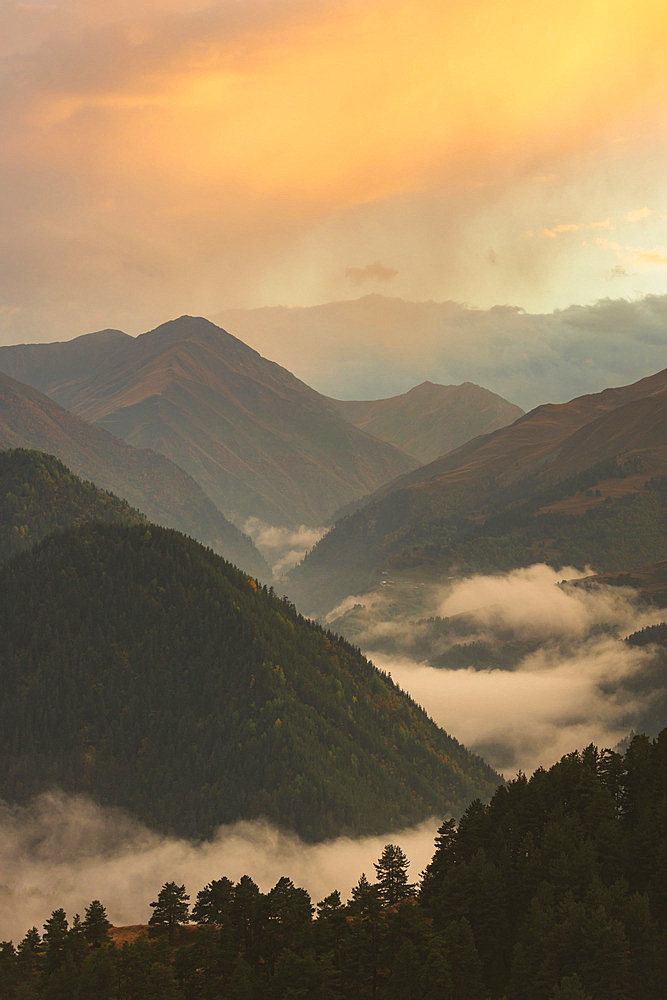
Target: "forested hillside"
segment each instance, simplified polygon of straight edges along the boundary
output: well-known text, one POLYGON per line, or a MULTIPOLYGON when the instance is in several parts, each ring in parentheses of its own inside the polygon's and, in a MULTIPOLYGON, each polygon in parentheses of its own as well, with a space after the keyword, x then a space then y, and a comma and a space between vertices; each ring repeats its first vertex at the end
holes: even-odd
POLYGON ((98 802, 122 806, 157 829, 197 837, 208 836, 218 824, 242 818, 266 817, 313 840, 345 832, 357 834, 396 828, 442 812, 459 810, 473 795, 489 796, 499 778, 488 766, 448 736, 354 648, 301 617, 292 606, 198 544, 177 533, 156 527, 91 524, 47 537, 36 548, 13 557, 0 571, 0 661, 2 668, 0 795, 15 801, 52 786, 91 794, 98 802))
POLYGON ((152 911, 149 925, 111 929, 103 903, 94 899, 70 924, 64 909, 53 910, 41 933, 33 927, 16 947, 6 942, 0 950, 0 989, 5 1000, 65 997, 92 1000, 197 1000, 226 997, 249 1000, 606 1000, 656 1000, 667 992, 667 865, 665 827, 667 812, 667 729, 654 742, 636 735, 624 755, 591 747, 567 755, 547 772, 540 769, 528 780, 522 775, 497 791, 487 806, 473 800, 459 822, 446 818, 438 832, 435 852, 418 885, 400 845, 387 844, 369 876, 362 873, 346 905, 335 888, 317 904, 286 875, 264 893, 249 874, 235 883, 222 872, 211 872, 211 880, 199 890, 178 883, 178 872, 165 871, 165 883, 145 905, 145 915, 152 911))
POLYGON ((0 453, 0 561, 17 552, 31 547, 52 531, 89 521, 119 522, 136 524, 145 522, 145 517, 126 502, 73 475, 57 458, 40 452, 21 449, 12 449, 0 453))

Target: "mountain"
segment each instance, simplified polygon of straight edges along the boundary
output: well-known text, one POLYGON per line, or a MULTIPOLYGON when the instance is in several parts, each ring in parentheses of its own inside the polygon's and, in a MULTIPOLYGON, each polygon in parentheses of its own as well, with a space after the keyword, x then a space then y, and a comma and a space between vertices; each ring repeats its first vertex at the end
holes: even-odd
POLYGON ((12 449, 0 453, 0 562, 15 553, 32 547, 49 533, 89 521, 101 521, 117 523, 147 523, 144 515, 134 510, 124 501, 74 476, 56 457, 39 452, 21 449, 12 449))
POLYGON ((350 594, 359 593, 378 582, 381 572, 440 575, 453 572, 505 570, 534 562, 592 566, 601 571, 619 571, 667 557, 667 534, 664 525, 667 484, 667 370, 630 385, 578 398, 566 404, 540 406, 508 427, 482 436, 378 491, 361 509, 339 521, 292 574, 291 593, 306 611, 322 613, 350 594))
POLYGON ((486 389, 469 382, 456 386, 445 386, 426 381, 404 394, 389 398, 370 401, 353 401, 331 400, 343 417, 360 429, 396 446, 424 465, 483 433, 487 433, 510 424, 525 413, 522 409, 486 389))
POLYGON ((274 525, 323 525, 339 507, 366 494, 416 466, 417 461, 349 424, 326 398, 206 319, 183 316, 135 339, 102 333, 109 354, 98 349, 93 373, 87 364, 99 335, 82 338, 83 363, 72 343, 33 345, 31 352, 14 348, 0 349, 0 366, 11 374, 19 367, 27 383, 39 386, 63 406, 135 446, 150 448, 168 457, 195 478, 218 508, 239 525, 252 515, 274 525))
POLYGON ((192 837, 208 837, 218 824, 263 816, 313 841, 342 833, 359 834, 403 827, 435 814, 458 812, 472 796, 488 797, 500 779, 490 768, 435 725, 419 707, 350 645, 300 616, 291 605, 189 538, 152 525, 86 524, 51 536, 0 566, 0 655, 3 695, 0 705, 0 795, 15 802, 52 786, 91 795, 100 803, 121 806, 157 829, 192 837))
POLYGON ((221 514, 193 479, 163 456, 128 445, 107 432, 73 415, 42 393, 0 373, 0 448, 25 448, 38 450, 56 456, 75 474, 125 499, 155 523, 175 528, 198 539, 248 572, 263 579, 270 579, 270 570, 248 537, 244 535, 221 514))

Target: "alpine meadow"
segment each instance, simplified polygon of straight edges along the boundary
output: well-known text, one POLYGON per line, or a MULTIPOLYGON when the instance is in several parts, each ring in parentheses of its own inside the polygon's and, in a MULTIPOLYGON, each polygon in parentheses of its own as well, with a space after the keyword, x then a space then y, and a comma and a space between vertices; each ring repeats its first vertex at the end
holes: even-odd
POLYGON ((6 0, 0 12, 0 206, 0 1000, 652 1000, 667 995, 667 121, 667 7, 658 0, 562 0, 558 6, 517 0, 194 0, 6 0))

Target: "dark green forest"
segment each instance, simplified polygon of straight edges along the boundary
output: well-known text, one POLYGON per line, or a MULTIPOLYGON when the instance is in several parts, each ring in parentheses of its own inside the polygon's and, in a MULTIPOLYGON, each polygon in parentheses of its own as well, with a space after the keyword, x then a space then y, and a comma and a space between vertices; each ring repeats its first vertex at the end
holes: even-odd
POLYGON ((102 902, 95 900, 70 923, 63 909, 54 910, 41 932, 33 926, 18 944, 0 944, 0 995, 6 1000, 399 1000, 654 1000, 667 994, 667 733, 665 729, 655 741, 635 735, 624 754, 590 747, 567 755, 551 768, 500 786, 487 806, 475 799, 458 822, 447 818, 438 830, 433 858, 415 885, 409 881, 408 860, 398 844, 387 844, 369 877, 362 873, 346 904, 336 888, 316 904, 286 874, 266 893, 247 874, 235 883, 220 872, 196 894, 192 907, 187 887, 169 879, 146 905, 153 917, 134 940, 115 941, 102 902))
POLYGON ((82 480, 71 472, 55 457, 38 451, 22 449, 0 450, 0 563, 16 552, 30 548, 50 532, 89 521, 99 521, 121 523, 144 523, 145 517, 125 501, 82 480))
POLYGON ((490 797, 499 779, 489 766, 450 737, 353 646, 302 617, 292 605, 200 545, 178 533, 151 525, 85 524, 50 536, 0 566, 0 657, 3 691, 0 707, 0 795, 11 801, 24 801, 37 792, 54 787, 86 793, 102 804, 121 806, 157 830, 196 838, 209 836, 223 822, 264 817, 312 841, 344 833, 369 833, 408 825, 435 814, 460 811, 473 796, 490 797))

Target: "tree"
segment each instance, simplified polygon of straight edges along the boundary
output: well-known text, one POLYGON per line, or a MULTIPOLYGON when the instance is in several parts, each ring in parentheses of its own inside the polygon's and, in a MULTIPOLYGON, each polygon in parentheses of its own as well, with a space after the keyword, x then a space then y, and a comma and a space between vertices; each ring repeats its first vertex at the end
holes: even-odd
POLYGON ((185 885, 178 886, 175 882, 169 882, 164 884, 159 893, 156 901, 151 902, 150 906, 155 910, 149 921, 149 926, 167 929, 169 944, 173 942, 174 933, 178 924, 187 921, 189 917, 189 896, 185 891, 185 885))
POLYGON ((378 881, 380 896, 385 904, 393 904, 414 894, 414 885, 408 883, 407 872, 409 861, 400 847, 393 844, 387 844, 378 862, 374 864, 378 881))
POLYGON ((53 911, 50 918, 45 922, 43 940, 46 952, 46 965, 47 971, 51 971, 59 967, 64 959, 68 930, 68 921, 64 909, 60 908, 53 911))
POLYGON ((222 924, 229 917, 234 896, 234 884, 227 877, 222 877, 207 884, 203 889, 199 891, 192 912, 192 919, 199 924, 207 923, 216 924, 222 924))
POLYGON ((106 909, 99 900, 93 900, 86 909, 83 924, 84 935, 86 940, 92 947, 97 948, 109 941, 109 930, 111 926, 110 922, 107 917, 106 909))

